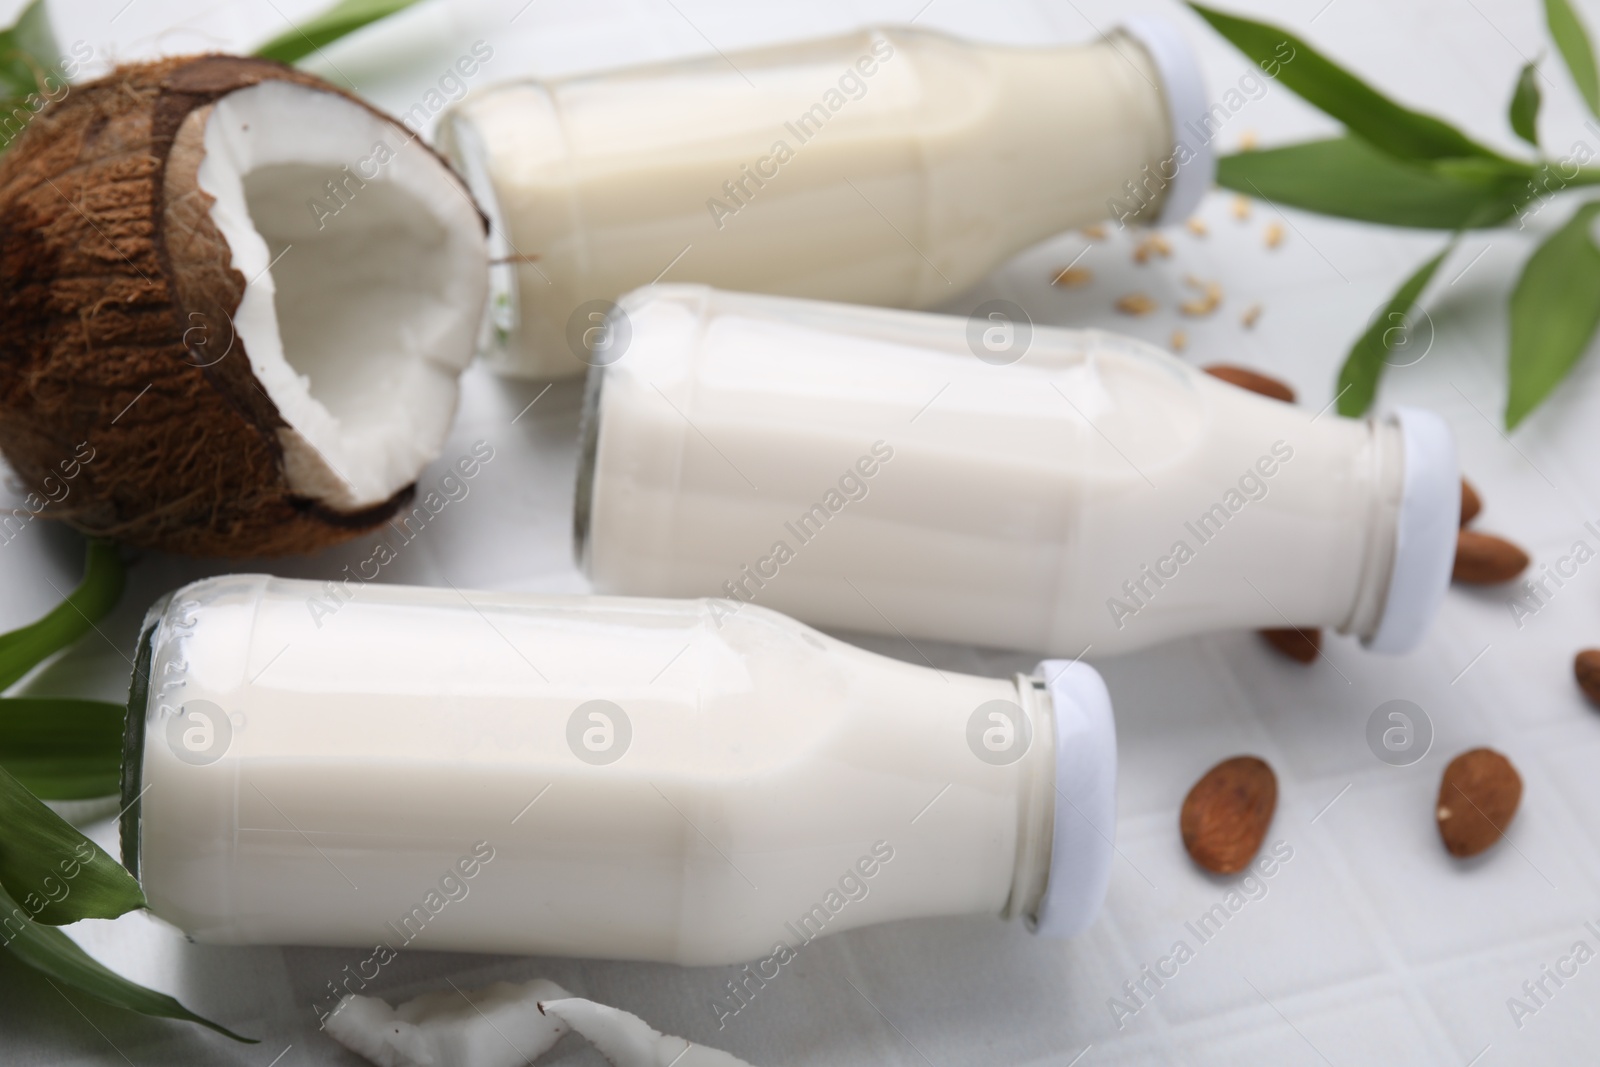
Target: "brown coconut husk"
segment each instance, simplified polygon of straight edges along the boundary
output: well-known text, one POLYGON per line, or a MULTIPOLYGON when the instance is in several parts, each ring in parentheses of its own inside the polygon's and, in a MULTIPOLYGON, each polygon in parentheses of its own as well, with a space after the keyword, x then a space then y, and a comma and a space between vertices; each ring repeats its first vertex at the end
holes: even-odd
POLYGON ((317 550, 379 525, 412 499, 414 483, 381 504, 352 512, 339 512, 289 491, 277 430, 286 423, 256 378, 231 324, 248 280, 231 267, 228 245, 207 214, 212 200, 196 184, 205 117, 216 98, 274 78, 354 98, 316 77, 270 61, 208 54, 128 66, 80 87, 39 114, 0 161, 0 409, 0 450, 23 481, 35 488, 62 484, 62 468, 86 441, 94 455, 67 484, 68 493, 41 512, 90 533, 138 546, 204 556, 276 555, 317 550))

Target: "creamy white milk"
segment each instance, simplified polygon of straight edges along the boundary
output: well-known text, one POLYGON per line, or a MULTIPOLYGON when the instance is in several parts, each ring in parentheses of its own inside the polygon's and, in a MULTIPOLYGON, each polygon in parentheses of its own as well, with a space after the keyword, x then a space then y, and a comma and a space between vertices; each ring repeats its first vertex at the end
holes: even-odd
POLYGON ((130 754, 123 845, 154 911, 201 941, 379 946, 360 969, 365 975, 408 947, 646 959, 696 964, 762 959, 780 967, 812 937, 893 918, 966 913, 1018 916, 1074 931, 1094 915, 1109 865, 1115 755, 1103 685, 1082 665, 1041 665, 1051 678, 985 679, 903 663, 853 648, 772 611, 709 601, 534 596, 227 576, 188 585, 152 612, 142 643, 130 754), (1058 820, 1057 796, 1076 797, 1058 820), (1093 818, 1094 835, 1068 823, 1093 818))
POLYGON ((1023 48, 983 45, 913 28, 873 29, 828 39, 553 81, 506 84, 474 96, 443 120, 440 139, 495 222, 505 256, 538 257, 505 268, 499 282, 500 369, 529 376, 563 376, 583 371, 587 336, 604 313, 589 305, 666 276, 742 289, 886 305, 924 306, 955 295, 1006 257, 1057 232, 1114 215, 1146 221, 1186 214, 1210 179, 1202 84, 1180 35, 1164 23, 1144 19, 1089 46, 1023 48), (1187 114, 1193 131, 1179 136, 1187 114))
POLYGON ((615 364, 592 371, 577 503, 579 556, 599 591, 659 596, 717 595, 776 608, 817 625, 1076 655, 1113 653, 1196 632, 1252 627, 1323 626, 1372 638, 1396 612, 1411 611, 1382 647, 1410 646, 1437 606, 1453 559, 1456 472, 1447 429, 1426 413, 1410 413, 1411 425, 1432 429, 1447 455, 1430 464, 1395 422, 1351 420, 1270 400, 1223 383, 1142 342, 1107 334, 722 292, 696 286, 656 286, 624 297, 614 330, 625 320, 632 340, 615 364), (1433 526, 1417 534, 1416 482, 1434 491, 1433 526))

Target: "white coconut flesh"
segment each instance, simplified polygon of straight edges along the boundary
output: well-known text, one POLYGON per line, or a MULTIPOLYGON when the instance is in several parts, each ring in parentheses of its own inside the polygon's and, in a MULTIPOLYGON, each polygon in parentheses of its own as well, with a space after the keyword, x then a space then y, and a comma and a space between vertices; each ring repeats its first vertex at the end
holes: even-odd
POLYGON ((231 327, 260 384, 288 426, 278 430, 290 490, 342 512, 382 503, 416 479, 422 467, 438 455, 456 407, 459 375, 475 353, 487 295, 488 255, 483 225, 464 187, 448 168, 405 131, 343 96, 282 81, 269 81, 224 95, 211 108, 197 184, 215 200, 208 214, 229 245, 233 267, 248 283, 231 327))
POLYGON ((392 1008, 379 998, 347 994, 323 1021, 323 1028, 332 1038, 380 1067, 517 1067, 537 1060, 571 1029, 587 1039, 613 1067, 753 1067, 727 1053, 658 1032, 636 1015, 586 999, 573 997, 552 981, 536 979, 522 984, 500 982, 480 990, 465 992, 453 983, 450 989, 426 993, 392 1008))
POLYGON ((626 1011, 581 998, 542 1001, 538 1006, 541 1013, 557 1019, 584 1037, 615 1067, 753 1067, 748 1063, 720 1050, 694 1044, 680 1037, 662 1034, 640 1018, 626 1011))
POLYGON ((567 992, 552 981, 537 979, 521 984, 499 982, 481 990, 463 991, 455 987, 423 994, 393 1008, 379 998, 347 994, 323 1022, 323 1028, 332 1038, 381 1067, 520 1067, 541 1057, 568 1031, 559 1019, 538 1012, 538 1000, 568 997, 567 992))

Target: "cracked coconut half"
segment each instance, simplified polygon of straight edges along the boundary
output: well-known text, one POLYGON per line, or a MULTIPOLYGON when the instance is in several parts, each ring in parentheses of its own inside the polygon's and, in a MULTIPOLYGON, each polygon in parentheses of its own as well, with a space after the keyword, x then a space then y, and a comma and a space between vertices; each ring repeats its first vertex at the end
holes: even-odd
POLYGON ((410 500, 419 470, 437 455, 455 410, 459 375, 475 352, 487 294, 486 224, 463 185, 436 154, 399 123, 318 78, 266 61, 212 54, 130 66, 82 87, 41 113, 0 162, 0 363, 0 448, 23 482, 37 489, 86 441, 94 455, 44 513, 131 544, 210 557, 313 551, 380 524, 410 500))

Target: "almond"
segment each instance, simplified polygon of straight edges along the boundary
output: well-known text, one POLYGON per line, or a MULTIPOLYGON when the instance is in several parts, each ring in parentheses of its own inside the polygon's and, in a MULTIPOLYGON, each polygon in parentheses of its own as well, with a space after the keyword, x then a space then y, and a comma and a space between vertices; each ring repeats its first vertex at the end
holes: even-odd
POLYGON ((1185 331, 1181 330, 1173 330, 1170 341, 1170 348, 1176 353, 1181 353, 1186 349, 1188 341, 1185 331))
POLYGON ((1213 364, 1203 368, 1206 373, 1238 387, 1275 399, 1289 403, 1295 403, 1296 393, 1289 385, 1271 377, 1241 366, 1225 364, 1213 364))
POLYGON ((1235 218, 1239 220, 1245 220, 1249 218, 1251 212, 1250 199, 1241 195, 1239 195, 1234 198, 1232 206, 1232 212, 1235 218))
POLYGON ((1574 669, 1578 685, 1588 699, 1600 706, 1600 649, 1585 649, 1575 656, 1574 669))
POLYGON ((1281 223, 1274 221, 1267 226, 1264 237, 1264 243, 1267 248, 1272 249, 1277 247, 1282 243, 1285 233, 1284 227, 1281 223))
POLYGON ((1461 503, 1460 526, 1464 527, 1478 515, 1482 508, 1481 499, 1475 489, 1466 479, 1461 478, 1461 503))
POLYGON ((1320 649, 1321 629, 1273 628, 1258 631, 1266 642, 1285 656, 1304 664, 1312 663, 1318 656, 1320 649))
POLYGON ((1085 238, 1090 240, 1097 241, 1105 240, 1107 236, 1107 232, 1104 226, 1096 224, 1085 227, 1080 231, 1085 238))
POLYGON ((1444 770, 1436 811, 1436 818, 1443 844, 1454 857, 1469 857, 1483 852, 1500 838, 1516 813, 1522 794, 1522 780, 1508 759, 1493 749, 1479 748, 1458 755, 1444 770))
POLYGON ((1508 581, 1520 574, 1528 565, 1529 557, 1519 546, 1501 538, 1468 530, 1458 532, 1458 542, 1452 577, 1454 581, 1470 584, 1496 584, 1508 581))
POLYGON ((1189 791, 1180 812, 1180 830, 1184 846, 1196 863, 1213 873, 1230 874, 1243 870, 1259 850, 1273 816, 1277 798, 1276 776, 1268 764, 1255 756, 1236 756, 1213 766, 1189 791))
POLYGON ((1205 237, 1209 231, 1203 220, 1198 217, 1191 217, 1186 222, 1187 229, 1194 235, 1198 237, 1205 237))
POLYGON ((1241 317, 1241 325, 1246 329, 1253 329, 1259 319, 1263 309, 1260 304, 1254 304, 1245 311, 1241 317))
POLYGON ((1128 315, 1139 316, 1147 315, 1156 311, 1158 306, 1155 301, 1145 294, 1141 293, 1132 293, 1119 298, 1116 302, 1115 306, 1118 311, 1128 315))

